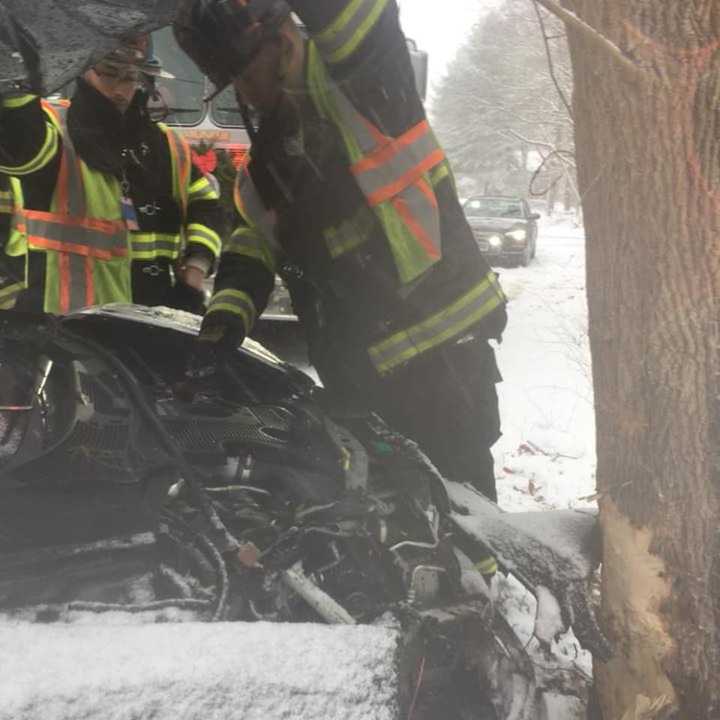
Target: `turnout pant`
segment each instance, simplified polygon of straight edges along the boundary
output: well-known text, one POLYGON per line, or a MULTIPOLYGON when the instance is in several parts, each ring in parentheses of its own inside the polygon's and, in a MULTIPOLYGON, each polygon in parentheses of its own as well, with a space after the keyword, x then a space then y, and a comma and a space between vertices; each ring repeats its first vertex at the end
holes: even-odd
POLYGON ((369 373, 352 374, 337 356, 329 353, 323 358, 324 362, 315 364, 326 388, 338 406, 368 408, 380 414, 392 428, 416 442, 446 478, 461 482, 469 482, 491 499, 497 501, 493 459, 490 449, 501 435, 496 383, 502 379, 497 368, 493 349, 485 339, 469 337, 446 347, 418 356, 405 366, 383 379, 378 378, 368 379, 369 373), (357 383, 358 376, 367 378, 364 383, 357 383))

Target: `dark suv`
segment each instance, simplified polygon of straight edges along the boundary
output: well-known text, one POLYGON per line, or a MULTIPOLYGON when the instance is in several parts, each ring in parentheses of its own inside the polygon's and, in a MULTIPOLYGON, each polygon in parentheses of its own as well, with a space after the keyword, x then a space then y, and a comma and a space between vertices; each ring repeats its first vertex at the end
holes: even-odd
POLYGON ((537 221, 541 216, 537 213, 531 212, 526 200, 518 197, 504 196, 475 196, 467 200, 463 206, 464 211, 480 249, 490 260, 505 260, 526 266, 535 255, 537 239, 537 221))

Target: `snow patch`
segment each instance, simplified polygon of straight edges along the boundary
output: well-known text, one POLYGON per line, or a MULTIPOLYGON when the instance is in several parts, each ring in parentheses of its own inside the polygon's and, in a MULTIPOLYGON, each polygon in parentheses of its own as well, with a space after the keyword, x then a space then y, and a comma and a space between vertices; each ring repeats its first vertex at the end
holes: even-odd
POLYGON ((151 717, 155 720, 311 720, 391 720, 396 717, 397 670, 395 665, 398 633, 383 627, 332 627, 316 625, 247 624, 237 623, 133 626, 121 625, 34 625, 18 623, 0 625, 0 720, 128 720, 151 717))

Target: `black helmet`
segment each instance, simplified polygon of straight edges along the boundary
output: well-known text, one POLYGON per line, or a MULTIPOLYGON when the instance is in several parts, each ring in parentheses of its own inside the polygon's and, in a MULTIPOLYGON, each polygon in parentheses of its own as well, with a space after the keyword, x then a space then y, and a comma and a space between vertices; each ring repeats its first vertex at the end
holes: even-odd
POLYGON ((277 35, 278 30, 292 12, 285 0, 181 0, 173 27, 175 37, 179 45, 193 60, 204 74, 208 76, 218 91, 222 90, 244 71, 265 41, 277 35))

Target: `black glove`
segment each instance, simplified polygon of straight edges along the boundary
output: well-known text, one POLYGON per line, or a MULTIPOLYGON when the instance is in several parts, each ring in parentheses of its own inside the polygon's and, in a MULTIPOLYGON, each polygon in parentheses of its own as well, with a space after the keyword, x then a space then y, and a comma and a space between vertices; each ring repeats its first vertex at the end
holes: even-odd
POLYGON ((182 281, 178 280, 173 287, 169 288, 165 297, 164 304, 169 307, 199 315, 204 315, 207 309, 205 303, 206 298, 204 292, 188 285, 182 281))
POLYGON ((202 323, 198 340, 205 346, 213 349, 219 353, 229 353, 235 351, 242 343, 246 336, 245 326, 241 317, 231 312, 219 310, 206 315, 202 323))

